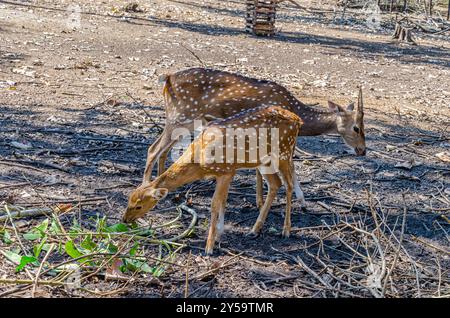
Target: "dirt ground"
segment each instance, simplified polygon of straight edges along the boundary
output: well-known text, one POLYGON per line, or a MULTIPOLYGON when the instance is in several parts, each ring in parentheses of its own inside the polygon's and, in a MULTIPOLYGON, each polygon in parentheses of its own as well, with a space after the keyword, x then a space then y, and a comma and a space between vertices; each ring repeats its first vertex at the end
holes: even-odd
MULTIPOLYGON (((450 40, 448 32, 437 36, 416 32, 417 45, 398 44, 390 38, 393 28, 392 17, 384 15, 381 30, 370 31, 358 10, 348 11, 346 22, 335 20, 332 12, 309 13, 287 4, 280 6, 277 23, 279 33, 273 38, 256 37, 243 32, 244 1, 137 1, 142 12, 125 12, 126 1, 62 1, 35 0, 31 1, 0 1, 0 201, 24 207, 38 206, 61 202, 81 202, 78 213, 62 216, 63 225, 74 217, 88 225, 90 215, 105 215, 111 223, 118 222, 126 206, 128 193, 141 182, 148 146, 156 139, 164 124, 164 104, 158 79, 160 75, 195 66, 205 66, 272 80, 284 85, 303 102, 325 105, 328 99, 345 105, 356 100, 358 84, 363 86, 368 153, 364 158, 345 154, 342 139, 333 135, 297 139, 300 152, 294 162, 308 202, 306 211, 301 211, 294 202, 293 233, 289 239, 280 239, 284 208, 282 192, 273 207, 260 237, 252 240, 246 236, 257 217, 253 171, 243 172, 234 179, 227 207, 225 235, 214 257, 203 257, 210 201, 214 188, 213 182, 197 182, 169 195, 158 207, 162 209, 171 207, 187 198, 199 218, 194 235, 183 240, 187 247, 179 251, 174 261, 182 267, 171 267, 156 282, 142 273, 126 284, 93 278, 88 285, 99 292, 121 288, 111 296, 132 297, 350 297, 370 297, 379 295, 369 287, 370 265, 382 264, 383 260, 394 267, 384 295, 390 297, 442 297, 450 295, 449 263, 450 161, 450 40), (346 243, 361 247, 358 242, 364 242, 371 257, 361 258, 354 267, 348 266, 355 255, 346 243), (384 254, 374 250, 369 232, 378 228, 388 233, 381 242, 384 254), (80 26, 70 24, 68 6, 77 3, 81 8, 80 26), (349 228, 340 232, 343 222, 357 224, 360 231, 349 228), (187 287, 184 278, 187 272, 192 279, 187 287), (406 220, 402 228, 402 217, 406 208, 406 220)), ((70 294, 63 287, 43 286, 38 289, 42 296, 94 296, 84 292, 70 294)), ((157 210, 145 218, 159 224, 172 220, 178 212, 157 210)), ((12 265, 1 255, 0 278, 27 277, 22 273, 16 274, 12 265)), ((0 283, 0 296, 29 297, 30 289, 6 293, 17 286, 0 283)), ((190 224, 191 216, 182 216, 179 227, 164 234, 178 233, 190 224)), ((25 229, 39 222, 39 218, 30 218, 22 225, 25 229)), ((0 241, 1 250, 9 248, 0 241)))

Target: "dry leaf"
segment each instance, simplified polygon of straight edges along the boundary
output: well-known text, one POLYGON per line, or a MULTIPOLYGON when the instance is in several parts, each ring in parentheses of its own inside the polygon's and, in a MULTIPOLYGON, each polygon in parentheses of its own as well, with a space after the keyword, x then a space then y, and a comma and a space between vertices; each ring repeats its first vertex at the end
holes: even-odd
POLYGON ((69 211, 73 207, 71 203, 67 203, 69 204, 58 204, 56 207, 55 212, 58 213, 65 212, 69 211))
POLYGON ((111 265, 109 266, 108 267, 105 275, 105 279, 108 280, 128 280, 129 278, 123 274, 120 268, 123 264, 122 260, 115 257, 111 265))
POLYGON ((435 156, 441 160, 442 161, 446 162, 450 162, 450 152, 446 151, 445 152, 441 152, 436 154, 435 156))
POLYGON ((35 77, 36 71, 32 69, 32 67, 27 66, 23 66, 18 68, 13 68, 12 71, 14 73, 19 74, 30 77, 35 77))
POLYGON ((32 145, 30 144, 26 144, 18 142, 13 141, 13 142, 10 143, 11 146, 15 148, 17 148, 23 150, 27 150, 32 148, 32 145))
POLYGON ((417 160, 413 158, 409 159, 410 160, 400 162, 395 165, 396 168, 402 168, 410 170, 411 169, 414 167, 418 166, 422 164, 422 162, 416 161, 417 160))
POLYGON ((389 151, 395 150, 397 147, 392 145, 386 145, 386 150, 389 151))

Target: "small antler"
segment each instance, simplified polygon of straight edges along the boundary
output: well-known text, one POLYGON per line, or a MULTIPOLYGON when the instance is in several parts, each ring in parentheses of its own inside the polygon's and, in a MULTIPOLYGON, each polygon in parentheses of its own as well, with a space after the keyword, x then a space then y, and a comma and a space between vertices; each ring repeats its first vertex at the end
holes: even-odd
POLYGON ((358 103, 357 110, 357 114, 356 116, 357 122, 362 123, 364 114, 363 105, 362 88, 363 87, 359 86, 358 103))

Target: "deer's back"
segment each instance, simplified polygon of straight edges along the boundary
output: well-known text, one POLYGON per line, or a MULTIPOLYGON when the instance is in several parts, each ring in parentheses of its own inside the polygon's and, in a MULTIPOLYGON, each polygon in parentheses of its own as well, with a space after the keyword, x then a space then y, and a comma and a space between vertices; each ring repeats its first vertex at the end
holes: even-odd
POLYGON ((166 83, 165 92, 167 100, 166 106, 168 118, 181 122, 201 118, 205 118, 209 121, 215 119, 226 118, 237 114, 246 109, 251 109, 263 105, 276 105, 293 111, 297 105, 301 104, 287 89, 276 83, 269 81, 256 79, 228 72, 202 68, 194 68, 175 73, 166 77, 166 83))

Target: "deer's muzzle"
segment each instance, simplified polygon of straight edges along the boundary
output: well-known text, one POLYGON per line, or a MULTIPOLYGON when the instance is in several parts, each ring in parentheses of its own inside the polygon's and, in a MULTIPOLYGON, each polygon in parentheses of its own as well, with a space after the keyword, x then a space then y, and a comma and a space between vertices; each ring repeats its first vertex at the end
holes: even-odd
POLYGON ((363 148, 356 147, 355 149, 355 153, 359 156, 365 156, 366 154, 366 149, 365 147, 363 148))

